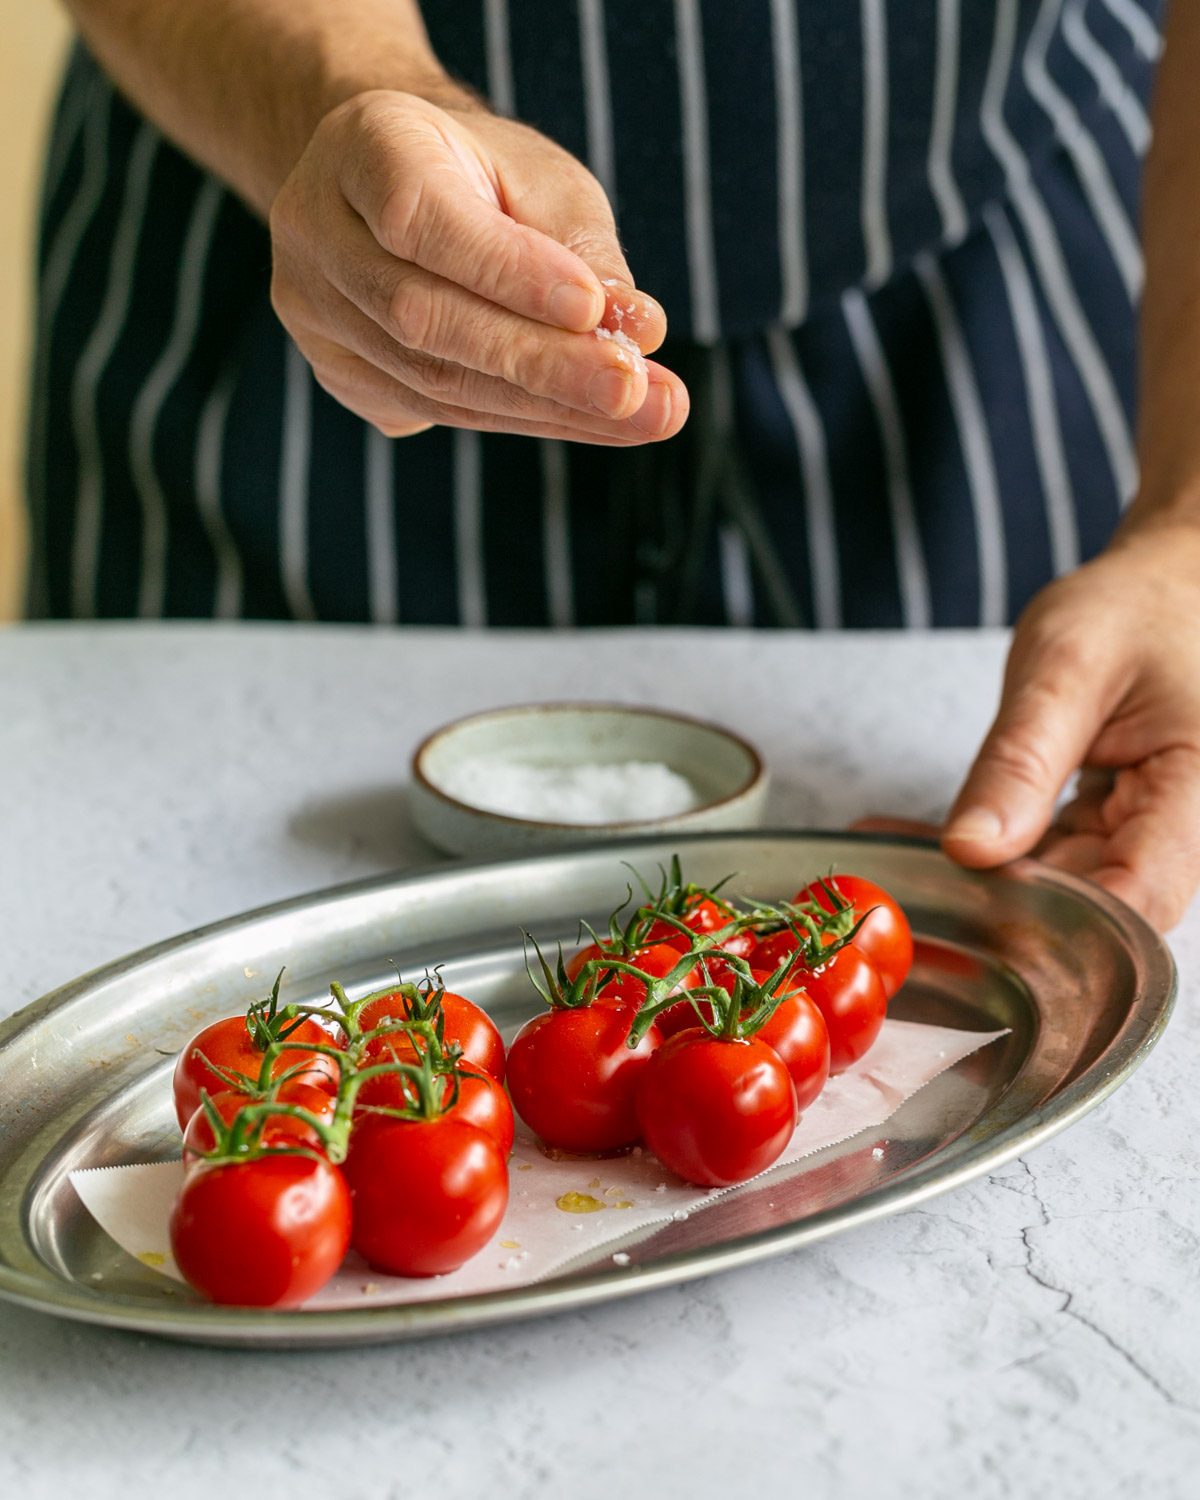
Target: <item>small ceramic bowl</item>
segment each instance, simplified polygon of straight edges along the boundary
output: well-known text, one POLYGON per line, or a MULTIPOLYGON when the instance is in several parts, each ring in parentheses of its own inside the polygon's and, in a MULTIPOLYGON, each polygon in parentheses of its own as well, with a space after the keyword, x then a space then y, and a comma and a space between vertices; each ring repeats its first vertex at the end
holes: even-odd
POLYGON ((435 845, 450 853, 479 856, 508 854, 639 834, 701 831, 753 827, 762 821, 769 775, 753 745, 719 726, 679 714, 653 709, 589 703, 549 703, 500 709, 464 718, 434 732, 416 750, 412 760, 411 811, 418 829, 435 845), (693 809, 665 817, 602 823, 552 822, 508 815, 471 805, 446 790, 458 768, 474 759, 565 767, 593 763, 661 762, 691 782, 701 801, 693 809))

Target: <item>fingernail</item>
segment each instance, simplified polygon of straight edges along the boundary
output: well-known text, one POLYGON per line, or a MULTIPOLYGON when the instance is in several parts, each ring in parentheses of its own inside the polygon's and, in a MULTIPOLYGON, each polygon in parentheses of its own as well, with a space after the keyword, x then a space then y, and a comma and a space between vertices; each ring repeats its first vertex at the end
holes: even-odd
POLYGON ((587 397, 590 404, 605 416, 614 418, 622 415, 628 406, 631 377, 625 370, 609 366, 592 376, 587 389, 587 397))
POLYGON ((670 389, 665 382, 656 382, 650 385, 646 399, 640 409, 630 417, 631 424, 648 435, 655 436, 665 431, 670 422, 672 404, 670 389))
POLYGON ((977 843, 992 843, 998 840, 1004 831, 1002 821, 996 813, 987 808, 972 808, 954 818, 945 829, 943 838, 947 840, 977 843))
POLYGON ((575 283, 562 283, 555 287, 549 298, 547 309, 549 320, 558 326, 571 331, 587 331, 595 326, 603 309, 597 311, 595 293, 575 283))

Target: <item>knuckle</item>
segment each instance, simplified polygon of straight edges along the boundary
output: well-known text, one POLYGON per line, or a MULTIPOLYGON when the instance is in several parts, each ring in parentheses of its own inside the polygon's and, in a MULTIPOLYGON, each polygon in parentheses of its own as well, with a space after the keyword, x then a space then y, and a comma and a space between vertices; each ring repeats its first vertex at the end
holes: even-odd
POLYGON ((427 415, 430 407, 442 399, 441 391, 442 381, 438 373, 439 361, 425 358, 419 355, 407 354, 394 371, 394 381, 399 398, 415 411, 419 407, 423 415, 427 415))
POLYGON ((386 193, 379 213, 379 224, 381 240, 385 248, 398 257, 407 258, 424 238, 425 226, 431 215, 430 201, 427 182, 420 174, 414 174, 393 185, 386 193))
POLYGON ((1039 678, 1056 684, 1069 682, 1083 674, 1101 670, 1112 655, 1112 642, 1098 626, 1095 611, 1083 609, 1076 598, 1073 576, 1052 582, 1026 607, 1017 625, 1014 643, 1014 656, 1037 664, 1039 678))
POLYGON ((464 246, 463 260, 477 292, 487 300, 508 300, 514 288, 521 286, 528 280, 527 267, 527 255, 524 244, 517 234, 503 236, 499 243, 485 243, 471 239, 464 246))
POLYGON ((523 390, 535 391, 544 389, 547 383, 548 356, 544 339, 535 334, 519 334, 510 338, 498 337, 493 341, 494 367, 502 380, 523 390))
POLYGON ((1080 629, 1073 625, 1065 626, 1048 615, 1035 623, 1035 628, 1029 640, 1029 649, 1036 654, 1040 675, 1045 681, 1047 692, 1056 692, 1098 669, 1107 655, 1098 642, 1095 633, 1080 629))
POLYGON ((453 189, 445 183, 443 174, 436 172, 414 173, 412 178, 397 184, 389 201, 389 225, 403 234, 403 253, 407 258, 424 263, 444 259, 447 253, 462 237, 462 215, 458 207, 453 189))
POLYGON ((602 264, 620 257, 614 256, 614 246, 609 236, 605 231, 606 226, 599 226, 593 223, 586 225, 579 225, 567 232, 562 241, 563 246, 588 264, 602 264))
POLYGON ((396 341, 408 350, 423 351, 433 348, 439 320, 436 294, 432 283, 422 277, 403 277, 389 295, 386 317, 388 330, 396 341))
POLYGON ((470 373, 463 367, 444 360, 429 360, 420 362, 413 371, 414 378, 419 381, 420 388, 424 395, 449 404, 460 405, 466 401, 470 373))
POLYGON ((497 381, 494 387, 495 403, 500 409, 500 414, 511 417, 528 415, 535 404, 527 392, 517 384, 501 381, 497 381))
POLYGON ((1031 724, 1013 725, 997 733, 989 748, 989 759, 994 770, 1014 781, 1042 794, 1056 779, 1057 774, 1052 757, 1039 733, 1031 724))

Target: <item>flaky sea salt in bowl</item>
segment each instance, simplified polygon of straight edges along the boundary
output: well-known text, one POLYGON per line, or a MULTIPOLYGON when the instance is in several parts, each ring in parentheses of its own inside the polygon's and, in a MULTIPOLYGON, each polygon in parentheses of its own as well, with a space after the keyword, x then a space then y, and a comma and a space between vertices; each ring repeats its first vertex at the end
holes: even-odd
POLYGON ((414 820, 425 837, 446 852, 474 855, 502 854, 641 833, 747 828, 761 823, 767 788, 767 772, 754 746, 718 725, 655 709, 588 703, 551 703, 492 710, 458 721, 431 734, 413 754, 410 801, 414 820))

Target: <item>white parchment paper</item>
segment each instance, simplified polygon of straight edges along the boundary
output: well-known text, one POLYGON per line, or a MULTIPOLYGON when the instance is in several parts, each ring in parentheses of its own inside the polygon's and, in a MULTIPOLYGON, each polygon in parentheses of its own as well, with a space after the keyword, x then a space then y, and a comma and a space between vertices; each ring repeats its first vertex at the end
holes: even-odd
MULTIPOLYGON (((519 1122, 510 1169, 510 1204, 494 1240, 455 1273, 427 1279, 394 1278, 374 1271, 352 1252, 337 1275, 305 1307, 316 1310, 405 1303, 519 1287, 595 1261, 610 1249, 619 1265, 626 1247, 667 1222, 699 1212, 733 1189, 705 1190, 683 1182, 642 1149, 615 1158, 549 1158, 519 1122)), ((790 1145, 763 1179, 794 1171, 803 1158, 857 1134, 880 1128, 904 1101, 939 1074, 1006 1032, 969 1032, 888 1019, 869 1054, 848 1071, 834 1078, 800 1121, 790 1145)), ((124 1250, 168 1277, 182 1280, 171 1255, 167 1223, 183 1179, 182 1162, 75 1171, 70 1178, 82 1201, 100 1225, 124 1250)))

